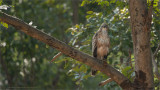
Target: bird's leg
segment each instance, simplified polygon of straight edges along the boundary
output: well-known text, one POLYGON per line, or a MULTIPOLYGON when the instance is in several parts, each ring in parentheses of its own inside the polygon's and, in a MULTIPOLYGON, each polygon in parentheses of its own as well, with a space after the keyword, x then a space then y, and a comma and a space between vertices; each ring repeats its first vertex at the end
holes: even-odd
POLYGON ((104 59, 104 58, 105 57, 101 56, 101 60, 100 60, 103 65, 104 59))
POLYGON ((102 64, 106 66, 107 66, 107 63, 105 59, 107 58, 103 58, 106 56, 107 56, 109 55, 104 55, 104 57, 102 57, 101 61, 102 59, 102 64))
POLYGON ((108 59, 107 58, 109 54, 105 55, 104 54, 104 59, 108 59))

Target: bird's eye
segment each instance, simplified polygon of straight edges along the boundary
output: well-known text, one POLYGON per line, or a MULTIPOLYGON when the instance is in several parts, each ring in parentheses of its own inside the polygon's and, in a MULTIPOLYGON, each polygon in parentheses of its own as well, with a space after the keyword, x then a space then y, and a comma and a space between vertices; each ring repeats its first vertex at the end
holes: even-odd
POLYGON ((107 26, 103 26, 103 28, 107 28, 107 26))

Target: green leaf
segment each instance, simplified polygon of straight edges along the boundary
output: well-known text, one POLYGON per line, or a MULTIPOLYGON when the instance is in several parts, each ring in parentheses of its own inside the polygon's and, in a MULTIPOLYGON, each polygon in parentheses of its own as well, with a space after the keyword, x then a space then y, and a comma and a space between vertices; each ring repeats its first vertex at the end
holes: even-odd
POLYGON ((3 26, 7 28, 8 28, 8 24, 3 22, 1 22, 2 26, 3 26))
POLYGON ((81 70, 79 71, 83 71, 85 74, 87 71, 87 69, 85 65, 81 65, 79 69, 81 70))
POLYGON ((87 11, 87 14, 93 14, 93 11, 87 11))
POLYGON ((76 28, 80 28, 80 27, 77 23, 75 26, 76 28))
POLYGON ((74 35, 74 32, 72 30, 71 34, 74 35))
POLYGON ((109 6, 109 2, 107 1, 105 1, 106 5, 109 6))
POLYGON ((110 3, 115 3, 117 1, 115 0, 111 0, 110 3))
POLYGON ((85 1, 83 1, 81 5, 82 6, 86 5, 85 4, 85 1))
POLYGON ((154 0, 154 4, 153 5, 154 7, 158 6, 158 4, 159 0, 154 0))
POLYGON ((2 1, 4 0, 0 0, 0 5, 2 5, 2 1))
POLYGON ((90 77, 89 73, 88 75, 86 75, 82 78, 84 79, 88 79, 90 77))
POLYGON ((130 68, 132 67, 128 66, 126 67, 123 69, 122 68, 122 73, 126 76, 129 74, 127 72, 132 69, 130 68))
POLYGON ((122 69, 123 76, 124 75, 130 79, 131 79, 133 71, 131 66, 128 66, 122 69))
POLYGON ((83 0, 82 4, 80 5, 83 6, 84 6, 84 5, 92 2, 93 1, 83 0))
POLYGON ((70 59, 69 57, 66 57, 60 60, 58 60, 54 63, 58 63, 66 61, 70 59))

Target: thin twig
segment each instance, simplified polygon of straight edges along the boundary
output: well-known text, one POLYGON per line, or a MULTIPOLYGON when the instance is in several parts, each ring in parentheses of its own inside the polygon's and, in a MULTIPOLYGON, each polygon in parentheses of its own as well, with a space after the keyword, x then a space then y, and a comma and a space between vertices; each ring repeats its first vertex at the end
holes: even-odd
POLYGON ((156 56, 160 48, 160 44, 159 42, 157 49, 156 47, 156 51, 154 53, 154 58, 156 56))
POLYGON ((149 7, 147 19, 148 23, 148 30, 149 30, 151 26, 152 16, 153 8, 154 0, 152 0, 151 3, 150 7, 149 7))
POLYGON ((99 86, 103 86, 108 83, 114 80, 110 78, 104 81, 101 81, 99 84, 99 86))
POLYGON ((153 54, 152 52, 152 61, 154 68, 154 72, 159 81, 160 81, 160 75, 158 71, 158 67, 156 62, 155 59, 156 56, 160 48, 160 42, 158 46, 156 49, 155 53, 153 54))
POLYGON ((133 69, 131 58, 131 50, 129 50, 129 62, 132 69, 133 69))
MULTIPOLYGON (((124 64, 129 64, 133 62, 136 62, 134 61, 129 62, 131 61, 123 63, 124 64)), ((120 64, 115 64, 118 65, 122 65, 120 64)))
MULTIPOLYGON (((57 58, 63 54, 64 53, 60 52, 58 54, 54 56, 52 60, 49 62, 51 63, 57 58)), ((71 42, 71 40, 67 43, 67 44, 71 42)), ((76 43, 74 46, 77 45, 76 43)))
POLYGON ((149 18, 152 18, 152 14, 153 8, 154 0, 152 0, 151 3, 151 4, 148 11, 149 18))
POLYGON ((54 56, 52 60, 49 62, 51 63, 57 58, 63 54, 64 53, 60 52, 58 54, 54 56))

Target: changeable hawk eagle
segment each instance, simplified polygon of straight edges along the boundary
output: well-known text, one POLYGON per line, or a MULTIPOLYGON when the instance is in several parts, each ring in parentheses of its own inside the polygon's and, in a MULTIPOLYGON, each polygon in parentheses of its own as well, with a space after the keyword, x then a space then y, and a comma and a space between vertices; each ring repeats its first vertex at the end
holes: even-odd
MULTIPOLYGON (((106 23, 103 23, 100 27, 99 29, 95 34, 92 39, 92 52, 94 57, 98 59, 103 60, 107 58, 107 55, 109 51, 110 41, 110 39, 108 35, 108 27, 106 23)), ((92 70, 92 75, 95 75, 97 71, 98 70, 92 70)))

